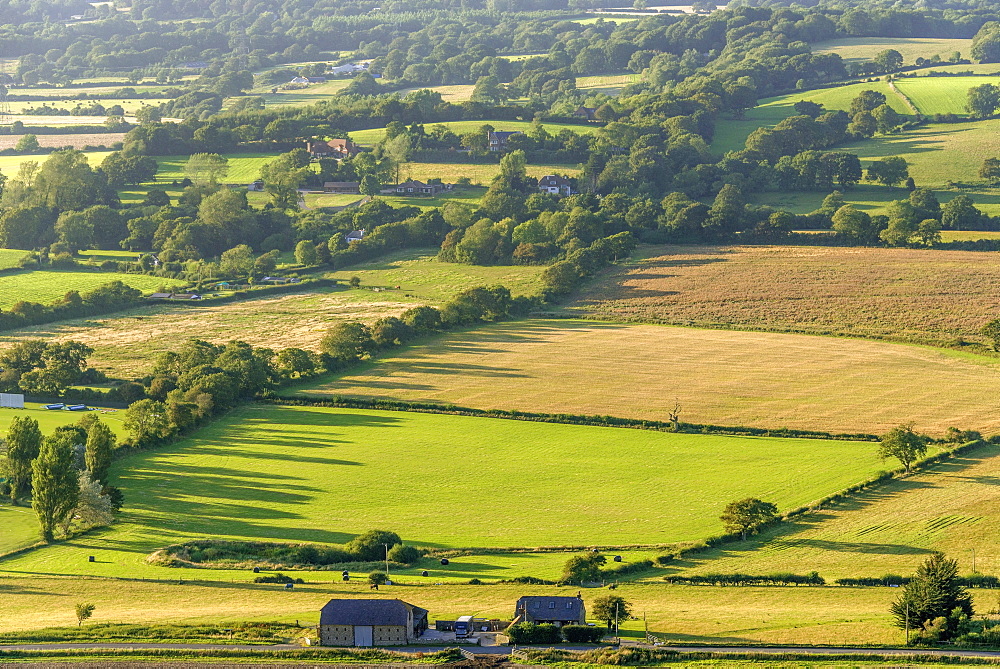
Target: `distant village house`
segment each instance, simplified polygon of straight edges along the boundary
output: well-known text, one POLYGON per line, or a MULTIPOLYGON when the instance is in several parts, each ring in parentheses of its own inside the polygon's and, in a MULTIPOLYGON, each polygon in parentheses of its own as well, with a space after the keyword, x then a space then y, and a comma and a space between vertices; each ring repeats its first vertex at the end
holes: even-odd
POLYGON ((539 179, 538 187, 540 192, 547 193, 559 196, 567 196, 572 194, 572 188, 569 178, 559 175, 547 175, 539 179))
POLYGON ((592 121, 596 120, 596 109, 582 106, 576 109, 572 114, 575 117, 587 120, 592 121))
POLYGON ((491 131, 488 135, 488 140, 489 150, 493 152, 503 152, 507 150, 510 137, 524 134, 520 131, 491 131))
POLYGON ((451 184, 433 183, 426 183, 416 180, 410 180, 396 186, 394 192, 399 195, 435 195, 445 191, 452 190, 453 186, 451 184))
POLYGON ((345 237, 346 242, 349 244, 353 242, 359 241, 364 238, 365 232, 364 230, 356 230, 347 234, 345 237))
POLYGON ((357 646, 362 647, 404 645, 411 643, 420 637, 428 625, 428 611, 398 599, 331 599, 321 610, 319 633, 320 644, 328 646, 357 646))
POLYGON ((340 159, 353 156, 361 152, 361 149, 354 144, 351 140, 342 138, 336 138, 326 141, 307 141, 307 151, 315 158, 319 158, 330 157, 340 159))

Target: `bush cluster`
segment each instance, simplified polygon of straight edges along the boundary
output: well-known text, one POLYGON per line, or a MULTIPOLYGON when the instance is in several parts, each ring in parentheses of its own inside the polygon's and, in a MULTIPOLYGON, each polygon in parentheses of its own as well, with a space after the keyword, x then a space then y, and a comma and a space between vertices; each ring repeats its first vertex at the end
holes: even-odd
POLYGON ((750 575, 737 573, 727 574, 712 574, 688 576, 665 576, 664 581, 673 584, 731 586, 786 585, 825 585, 825 580, 815 571, 805 575, 786 573, 780 573, 761 575, 750 575))

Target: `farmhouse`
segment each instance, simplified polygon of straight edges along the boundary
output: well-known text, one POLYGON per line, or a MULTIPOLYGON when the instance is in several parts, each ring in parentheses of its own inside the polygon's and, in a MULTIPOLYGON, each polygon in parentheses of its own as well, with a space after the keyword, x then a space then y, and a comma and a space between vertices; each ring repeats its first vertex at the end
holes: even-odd
POLYGON ((575 117, 592 121, 596 119, 596 109, 582 106, 575 110, 572 114, 575 117))
POLYGON ((572 189, 571 184, 568 178, 560 175, 546 175, 539 179, 538 187, 540 192, 553 194, 560 196, 567 196, 572 194, 572 189))
POLYGON ((365 230, 355 230, 346 235, 345 239, 348 244, 352 242, 359 241, 364 238, 365 230))
POLYGON ((326 141, 307 141, 307 151, 315 158, 329 157, 338 158, 344 158, 354 156, 361 151, 351 140, 343 138, 336 138, 326 141))
POLYGON ((328 193, 349 194, 360 194, 360 182, 326 182, 323 184, 324 192, 328 193))
POLYGON ((434 195, 444 191, 453 189, 450 184, 434 183, 426 183, 416 180, 410 180, 395 186, 394 193, 401 195, 434 195))
POLYGON ((514 619, 511 624, 522 622, 549 623, 559 626, 567 625, 586 624, 586 612, 583 600, 578 597, 554 596, 525 596, 517 600, 514 619))
POLYGON ((524 134, 520 131, 492 131, 488 133, 488 140, 489 150, 493 152, 502 152, 507 150, 508 144, 510 137, 524 134))
POLYGON ((417 639, 427 628, 429 611, 396 599, 331 599, 321 610, 319 633, 320 644, 330 646, 375 646, 404 645, 417 639))

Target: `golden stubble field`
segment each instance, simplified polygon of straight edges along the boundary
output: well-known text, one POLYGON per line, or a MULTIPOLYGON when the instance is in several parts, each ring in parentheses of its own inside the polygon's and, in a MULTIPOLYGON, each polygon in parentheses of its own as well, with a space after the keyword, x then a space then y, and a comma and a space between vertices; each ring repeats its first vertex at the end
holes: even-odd
POLYGON ((666 246, 646 248, 633 263, 614 267, 588 287, 569 307, 574 312, 618 319, 694 326, 842 335, 952 345, 959 339, 985 341, 978 333, 983 324, 1000 316, 1000 253, 871 248, 666 246))
POLYGON ((299 393, 309 395, 341 395, 456 404, 475 408, 604 415, 664 420, 676 397, 682 405, 681 420, 692 423, 879 433, 903 422, 914 422, 917 429, 939 435, 951 425, 993 433, 1000 431, 996 386, 1000 383, 1000 361, 927 347, 831 337, 562 320, 536 320, 500 324, 470 332, 446 334, 424 345, 381 358, 355 372, 300 388, 299 393))

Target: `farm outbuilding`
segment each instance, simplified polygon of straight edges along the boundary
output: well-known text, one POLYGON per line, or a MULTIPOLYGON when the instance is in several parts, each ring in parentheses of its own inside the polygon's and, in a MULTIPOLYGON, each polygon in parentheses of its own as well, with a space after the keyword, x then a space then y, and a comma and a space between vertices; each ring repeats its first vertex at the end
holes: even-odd
POLYGON ((355 646, 366 647, 375 646, 406 645, 419 637, 428 627, 428 611, 398 599, 331 599, 321 610, 319 629, 320 644, 330 646, 355 646))
POLYGON ((521 622, 548 623, 559 626, 568 625, 581 625, 586 624, 586 610, 583 600, 578 597, 554 596, 525 596, 518 599, 515 610, 515 616, 512 624, 521 622))

